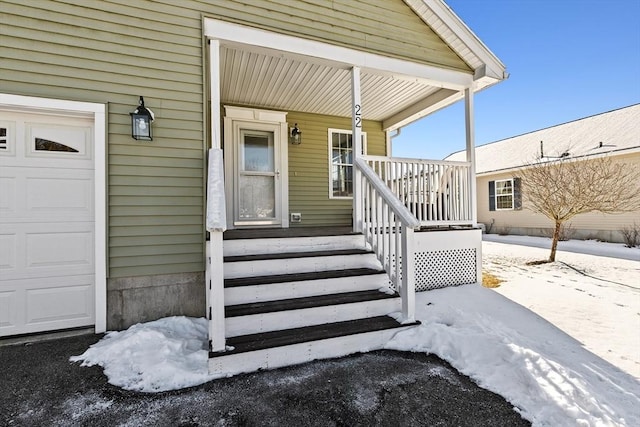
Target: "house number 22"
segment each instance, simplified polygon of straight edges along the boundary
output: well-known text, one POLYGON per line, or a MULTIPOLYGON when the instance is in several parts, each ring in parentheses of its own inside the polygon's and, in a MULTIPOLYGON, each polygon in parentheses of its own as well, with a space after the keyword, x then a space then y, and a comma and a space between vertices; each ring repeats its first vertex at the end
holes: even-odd
POLYGON ((360 104, 359 104, 355 104, 354 107, 354 111, 355 127, 360 128, 362 127, 361 106, 360 104))

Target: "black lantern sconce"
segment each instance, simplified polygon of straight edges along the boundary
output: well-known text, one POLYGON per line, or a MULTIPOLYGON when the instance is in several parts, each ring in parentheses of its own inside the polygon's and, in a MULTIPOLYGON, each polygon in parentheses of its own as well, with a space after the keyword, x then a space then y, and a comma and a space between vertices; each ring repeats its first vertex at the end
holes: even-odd
POLYGON ((154 113, 149 109, 145 108, 143 96, 140 96, 139 105, 131 114, 132 138, 139 140, 151 141, 152 137, 151 124, 154 120, 154 113))
POLYGON ((302 133, 300 129, 299 130, 298 125, 299 124, 295 123, 294 127, 290 128, 289 140, 291 144, 296 145, 297 145, 301 144, 302 140, 302 133))

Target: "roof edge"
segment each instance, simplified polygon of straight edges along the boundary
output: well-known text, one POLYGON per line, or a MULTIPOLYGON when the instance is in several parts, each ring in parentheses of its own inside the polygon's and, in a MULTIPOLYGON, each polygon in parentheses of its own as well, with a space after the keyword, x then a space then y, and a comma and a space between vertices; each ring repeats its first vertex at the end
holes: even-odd
MULTIPOLYGON (((640 145, 637 146, 624 148, 623 149, 613 150, 598 153, 588 154, 572 157, 567 157, 567 160, 583 160, 586 158, 594 158, 605 157, 611 155, 624 155, 629 154, 640 153, 640 145)), ((506 173, 512 171, 516 171, 532 166, 528 164, 523 164, 523 165, 481 172, 477 172, 475 176, 481 177, 488 176, 500 173, 506 173)))
MULTIPOLYGON (((500 60, 480 39, 448 5, 442 0, 402 0, 427 24, 428 17, 420 10, 419 6, 424 5, 447 27, 453 32, 456 36, 485 66, 483 71, 476 67, 475 71, 480 71, 480 73, 476 73, 476 79, 486 76, 498 80, 503 80, 508 78, 506 67, 500 60)), ((462 58, 464 56, 453 47, 452 43, 440 32, 436 28, 430 27, 462 58)))

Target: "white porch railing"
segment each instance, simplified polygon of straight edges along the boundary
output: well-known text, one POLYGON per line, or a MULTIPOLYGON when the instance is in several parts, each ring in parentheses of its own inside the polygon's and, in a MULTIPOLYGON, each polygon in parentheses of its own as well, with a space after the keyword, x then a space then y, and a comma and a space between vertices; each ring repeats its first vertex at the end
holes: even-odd
POLYGON ((361 157, 376 174, 418 220, 421 226, 450 225, 473 225, 471 178, 471 164, 467 162, 458 162, 392 158, 377 156, 363 156, 361 157))
POLYGON ((413 243, 414 229, 419 227, 420 223, 396 196, 369 165, 362 158, 355 158, 355 173, 361 175, 360 184, 360 194, 362 198, 362 217, 355 220, 361 227, 366 240, 370 244, 378 259, 383 266, 396 290, 400 294, 402 302, 402 322, 411 322, 415 321, 415 292, 413 243))

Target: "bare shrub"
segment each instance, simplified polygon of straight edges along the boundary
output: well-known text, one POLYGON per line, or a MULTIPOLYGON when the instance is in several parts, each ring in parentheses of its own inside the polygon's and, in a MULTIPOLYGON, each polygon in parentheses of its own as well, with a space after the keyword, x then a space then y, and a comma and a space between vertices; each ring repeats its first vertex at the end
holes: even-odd
POLYGON ((625 226, 619 230, 623 237, 624 242, 626 247, 631 248, 638 246, 640 246, 640 226, 635 223, 630 226, 625 226))
MULTIPOLYGON (((576 235, 576 231, 571 224, 566 224, 562 223, 560 227, 558 238, 558 241, 567 241, 572 239, 576 235)), ((540 229, 544 236, 549 238, 553 238, 554 233, 554 229, 548 228, 540 229)))
POLYGON ((511 227, 509 226, 501 226, 503 227, 498 227, 496 231, 497 231, 498 234, 502 236, 507 235, 509 235, 511 231, 511 227))

